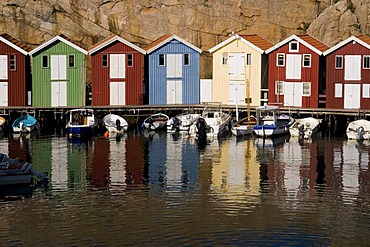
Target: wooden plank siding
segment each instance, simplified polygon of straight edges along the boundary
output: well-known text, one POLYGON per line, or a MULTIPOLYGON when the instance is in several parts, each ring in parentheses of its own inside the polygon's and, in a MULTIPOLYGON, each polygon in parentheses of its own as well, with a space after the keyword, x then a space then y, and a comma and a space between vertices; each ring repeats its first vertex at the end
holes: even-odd
MULTIPOLYGON (((28 55, 26 55, 13 47, 0 40, 0 55, 7 55, 7 63, 8 79, 0 79, 0 82, 7 82, 8 88, 8 101, 7 106, 26 106, 27 102, 27 89, 30 90, 29 87, 31 83, 30 64, 30 59, 28 55), (10 55, 15 55, 15 70, 10 70, 10 55)), ((17 42, 17 44, 13 43, 15 47, 19 42, 8 35, 4 34, 0 37, 10 42, 17 42)), ((18 46, 18 49, 25 49, 24 52, 30 51, 30 48, 22 44, 22 48, 18 46)))
POLYGON ((344 96, 345 92, 344 85, 347 84, 361 84, 360 95, 360 109, 370 109, 370 98, 363 98, 363 84, 370 84, 370 69, 363 69, 363 59, 364 55, 370 55, 370 49, 362 45, 357 42, 349 42, 326 56, 326 108, 343 109, 344 107, 344 96), (361 80, 357 81, 348 81, 344 79, 345 67, 345 55, 361 55, 361 80), (335 69, 335 60, 337 55, 343 55, 343 65, 342 69, 335 69), (335 97, 335 83, 340 83, 343 85, 342 92, 342 97, 335 97))
POLYGON ((135 105, 139 105, 143 104, 143 94, 144 54, 120 42, 116 41, 103 49, 91 55, 92 61, 92 73, 91 71, 92 79, 91 83, 92 89, 92 105, 110 105, 110 82, 120 82, 124 81, 126 84, 126 91, 125 100, 126 104, 135 105), (125 65, 125 78, 110 78, 109 73, 110 73, 109 60, 109 54, 126 54, 125 65), (102 54, 108 54, 108 66, 104 67, 102 65, 102 54), (127 66, 127 54, 133 54, 133 66, 127 66))
MULTIPOLYGON (((146 62, 145 62, 147 74, 146 73, 148 88, 147 87, 149 103, 150 105, 167 104, 167 80, 182 80, 182 104, 198 104, 200 100, 200 55, 198 51, 180 41, 176 36, 171 36, 169 41, 149 53, 146 57, 146 62), (182 77, 175 77, 167 78, 167 63, 166 59, 168 54, 182 54, 182 77), (163 66, 159 65, 159 58, 160 54, 165 54, 165 65, 163 66), (188 66, 184 65, 184 54, 190 54, 190 62, 188 66)), ((149 45, 145 50, 150 51, 151 45, 149 45)))
POLYGON ((86 58, 84 54, 67 44, 58 40, 42 49, 32 54, 32 95, 32 105, 40 107, 49 107, 52 103, 52 81, 65 81, 67 84, 67 106, 72 106, 79 107, 85 105, 85 97, 84 90, 85 92, 86 62, 86 58), (51 80, 51 70, 50 68, 52 55, 66 55, 66 67, 67 79, 51 80), (68 55, 74 55, 75 59, 75 67, 68 67, 68 55), (48 68, 42 68, 42 63, 43 55, 48 55, 48 68))
MULTIPOLYGON (((282 41, 279 47, 268 53, 269 57, 268 74, 268 103, 282 103, 286 104, 286 97, 294 97, 291 95, 281 95, 277 95, 275 91, 275 85, 277 81, 296 83, 310 82, 311 84, 310 96, 302 96, 302 106, 294 106, 292 107, 305 108, 317 108, 319 105, 319 95, 323 89, 325 82, 323 78, 321 53, 319 54, 305 44, 304 38, 309 35, 299 37, 294 35, 286 41, 282 41), (290 79, 286 77, 287 69, 287 55, 301 55, 301 79, 290 79), (303 54, 307 54, 311 55, 311 67, 303 67, 303 54), (280 53, 284 54, 284 66, 277 66, 277 55, 280 53), (295 52, 289 51, 290 42, 298 42, 298 51, 295 52)), ((322 52, 327 47, 323 45, 320 48, 322 52)), ((309 37, 311 41, 314 38, 309 37)), ((313 46, 316 44, 308 44, 313 46)))

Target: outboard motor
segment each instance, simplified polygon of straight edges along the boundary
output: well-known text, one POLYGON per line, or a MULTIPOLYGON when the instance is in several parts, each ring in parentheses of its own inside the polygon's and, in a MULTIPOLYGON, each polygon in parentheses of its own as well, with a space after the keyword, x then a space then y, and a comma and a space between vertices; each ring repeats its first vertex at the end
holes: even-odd
POLYGON ((197 121, 196 125, 197 129, 198 129, 197 134, 198 139, 206 139, 207 135, 207 125, 204 119, 203 118, 199 118, 197 121))
POLYGON ((304 125, 302 124, 298 127, 299 133, 299 137, 302 138, 303 138, 305 134, 304 131, 304 125))
POLYGON ((116 122, 116 128, 119 132, 122 128, 121 123, 119 119, 117 119, 116 122))
POLYGON ((180 124, 180 120, 176 117, 175 117, 171 120, 173 120, 172 123, 172 127, 175 131, 176 130, 178 129, 180 124))

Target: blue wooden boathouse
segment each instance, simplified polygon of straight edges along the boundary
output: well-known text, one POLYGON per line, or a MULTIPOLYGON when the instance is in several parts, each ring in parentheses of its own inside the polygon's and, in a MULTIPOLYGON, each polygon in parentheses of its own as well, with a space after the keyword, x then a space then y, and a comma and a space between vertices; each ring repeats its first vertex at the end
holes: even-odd
POLYGON ((145 94, 147 98, 147 102, 151 105, 178 104, 200 104, 200 54, 202 50, 175 35, 165 35, 150 44, 145 49, 147 53, 145 63, 146 73, 146 87, 145 94))

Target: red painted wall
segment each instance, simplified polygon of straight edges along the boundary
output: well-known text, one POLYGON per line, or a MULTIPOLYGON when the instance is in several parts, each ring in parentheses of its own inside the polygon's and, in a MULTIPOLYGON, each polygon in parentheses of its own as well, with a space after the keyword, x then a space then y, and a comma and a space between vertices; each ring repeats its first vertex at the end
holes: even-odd
POLYGON ((299 43, 299 52, 289 52, 289 43, 288 43, 268 54, 269 55, 268 64, 268 102, 271 103, 284 102, 284 96, 280 94, 279 99, 275 93, 275 81, 296 82, 311 82, 311 96, 302 98, 302 108, 318 108, 319 82, 319 67, 320 56, 305 46, 299 43), (301 79, 286 79, 286 54, 311 54, 311 67, 306 67, 302 67, 301 74, 301 79), (285 66, 276 66, 277 62, 277 53, 285 53, 285 66))
MULTIPOLYGON (((331 53, 326 56, 326 108, 344 109, 344 84, 343 86, 342 95, 343 97, 339 98, 335 98, 335 83, 344 83, 352 84, 350 83, 359 84, 370 84, 370 69, 364 69, 361 67, 361 81, 344 81, 344 73, 345 69, 344 66, 345 60, 344 55, 370 55, 370 50, 363 46, 357 43, 350 42, 331 53), (336 55, 343 55, 343 69, 335 69, 335 59, 336 55)), ((360 94, 362 99, 360 101, 361 109, 370 109, 370 99, 363 99, 362 97, 362 86, 360 94)), ((361 60, 361 65, 362 65, 363 60, 361 60)))
POLYGON ((30 68, 29 57, 21 53, 12 47, 0 41, 0 55, 8 55, 8 80, 0 80, 2 82, 8 82, 8 106, 26 106, 26 91, 27 77, 29 78, 32 76, 29 74, 30 68), (9 55, 16 55, 16 71, 10 71, 9 64, 9 55))
POLYGON ((143 104, 143 73, 144 55, 136 50, 120 42, 116 41, 96 53, 92 54, 92 69, 91 73, 92 79, 91 83, 92 89, 92 105, 99 106, 110 105, 110 100, 109 83, 116 81, 126 81, 126 105, 139 105, 143 104), (109 79, 109 64, 106 68, 102 66, 102 54, 133 54, 133 67, 127 67, 127 55, 126 58, 126 79, 109 79))

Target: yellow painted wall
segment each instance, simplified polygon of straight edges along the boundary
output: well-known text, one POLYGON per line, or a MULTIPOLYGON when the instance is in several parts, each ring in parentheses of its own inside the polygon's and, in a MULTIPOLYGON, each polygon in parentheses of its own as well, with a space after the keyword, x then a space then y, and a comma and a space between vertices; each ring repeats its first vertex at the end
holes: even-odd
POLYGON ((214 102, 221 102, 224 104, 228 104, 229 90, 229 65, 222 65, 222 54, 226 52, 229 53, 239 53, 252 54, 252 66, 246 66, 246 77, 250 79, 250 96, 252 99, 251 107, 260 106, 261 82, 261 65, 262 55, 257 51, 248 46, 239 40, 235 40, 230 43, 224 46, 213 53, 213 75, 212 96, 214 102))

